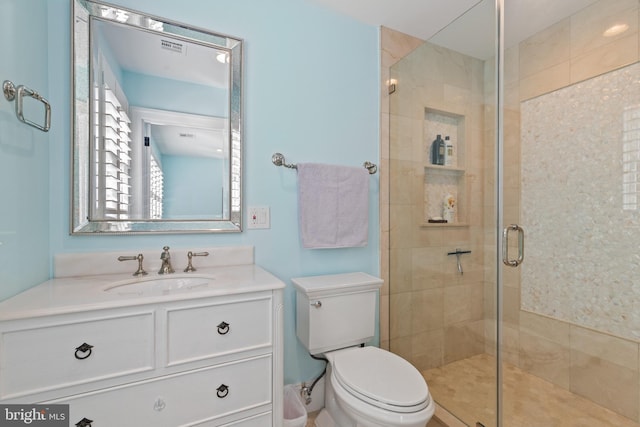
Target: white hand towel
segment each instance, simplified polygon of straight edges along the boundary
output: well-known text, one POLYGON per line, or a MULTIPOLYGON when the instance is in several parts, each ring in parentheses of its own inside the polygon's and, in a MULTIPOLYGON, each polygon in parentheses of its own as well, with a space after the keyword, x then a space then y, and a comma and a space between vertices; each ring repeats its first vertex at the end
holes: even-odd
POLYGON ((297 166, 298 183, 299 220, 302 244, 306 248, 337 248, 366 246, 368 242, 368 209, 369 175, 368 170, 362 167, 352 167, 300 162, 297 166))

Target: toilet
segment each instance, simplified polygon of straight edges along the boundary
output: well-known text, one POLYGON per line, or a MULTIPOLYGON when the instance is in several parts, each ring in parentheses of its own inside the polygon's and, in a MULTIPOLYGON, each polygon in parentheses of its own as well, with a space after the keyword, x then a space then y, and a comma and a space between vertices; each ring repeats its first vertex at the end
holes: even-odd
POLYGON ((403 358, 380 348, 362 345, 374 337, 377 296, 383 280, 364 273, 357 272, 342 274, 292 278, 296 291, 296 331, 298 338, 311 355, 325 357, 327 361, 325 384, 325 406, 314 422, 317 427, 425 427, 433 415, 435 407, 425 380, 416 368, 403 358))

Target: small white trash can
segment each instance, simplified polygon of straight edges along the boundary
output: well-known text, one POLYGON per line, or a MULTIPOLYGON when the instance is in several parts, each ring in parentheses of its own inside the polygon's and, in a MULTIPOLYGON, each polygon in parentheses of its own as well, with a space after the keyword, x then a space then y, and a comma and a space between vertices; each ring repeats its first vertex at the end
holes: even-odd
POLYGON ((299 396, 295 386, 295 384, 284 386, 284 400, 283 404, 284 410, 284 427, 305 427, 307 420, 307 412, 299 396))

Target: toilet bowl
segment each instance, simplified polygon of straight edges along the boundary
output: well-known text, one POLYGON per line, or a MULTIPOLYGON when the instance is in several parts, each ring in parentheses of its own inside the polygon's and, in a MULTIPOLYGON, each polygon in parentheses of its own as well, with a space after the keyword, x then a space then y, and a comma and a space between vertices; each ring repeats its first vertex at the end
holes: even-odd
POLYGON ((375 347, 357 347, 330 352, 325 354, 329 362, 325 384, 325 414, 317 418, 316 427, 424 427, 434 414, 435 404, 431 398, 427 385, 421 374, 409 363, 397 355, 375 347))
POLYGON ((382 280, 364 273, 359 272, 333 275, 304 277, 291 279, 297 291, 296 304, 296 334, 311 355, 323 355, 327 360, 325 384, 325 406, 315 421, 316 427, 425 427, 433 415, 435 407, 424 379, 417 369, 401 357, 376 347, 362 346, 375 336, 377 296, 382 280))

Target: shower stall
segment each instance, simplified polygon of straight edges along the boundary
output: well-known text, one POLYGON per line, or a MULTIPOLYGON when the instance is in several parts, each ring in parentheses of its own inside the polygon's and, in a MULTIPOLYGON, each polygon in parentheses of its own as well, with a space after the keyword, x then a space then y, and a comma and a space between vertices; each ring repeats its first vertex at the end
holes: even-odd
POLYGON ((381 180, 382 270, 386 282, 381 297, 381 344, 410 361, 422 372, 439 407, 438 417, 444 425, 512 427, 585 426, 640 427, 640 127, 639 0, 564 0, 550 22, 546 1, 482 0, 426 42, 383 27, 382 34, 383 119, 381 180))

